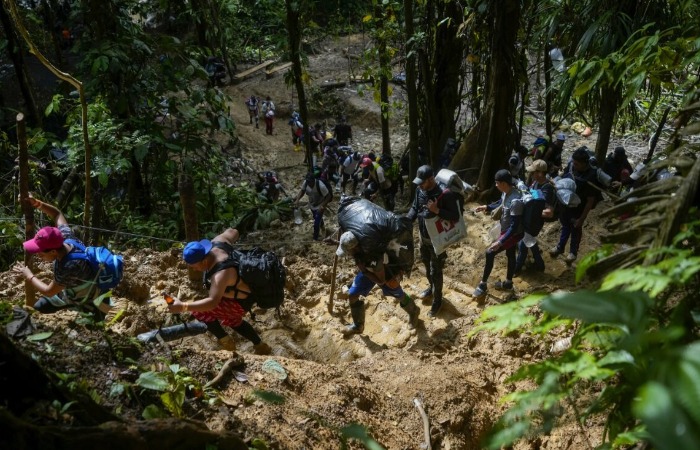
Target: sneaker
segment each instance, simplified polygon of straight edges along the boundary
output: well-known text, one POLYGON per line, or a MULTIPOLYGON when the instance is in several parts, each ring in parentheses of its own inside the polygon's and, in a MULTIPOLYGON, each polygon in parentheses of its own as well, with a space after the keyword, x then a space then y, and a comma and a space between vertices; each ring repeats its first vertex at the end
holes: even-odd
POLYGON ((419 294, 416 298, 423 299, 433 296, 433 291, 432 286, 430 286, 419 294))
POLYGON ((478 298, 484 297, 486 295, 488 288, 487 289, 487 284, 483 282, 481 282, 474 291, 473 293, 473 297, 478 298))
POLYGON ((571 263, 572 263, 577 259, 577 255, 576 255, 573 253, 569 253, 566 257, 566 262, 570 264, 571 263))
POLYGON ((497 290, 510 291, 514 290, 513 289, 513 282, 511 281, 505 280, 507 281, 497 281, 494 286, 497 290))
POLYGON ((555 246, 549 252, 550 256, 553 258, 555 258, 563 253, 563 250, 562 250, 555 246))
POLYGON ((347 326, 341 330, 341 332, 345 337, 349 337, 354 335, 363 333, 364 329, 364 325, 359 325, 359 326, 353 323, 347 326))

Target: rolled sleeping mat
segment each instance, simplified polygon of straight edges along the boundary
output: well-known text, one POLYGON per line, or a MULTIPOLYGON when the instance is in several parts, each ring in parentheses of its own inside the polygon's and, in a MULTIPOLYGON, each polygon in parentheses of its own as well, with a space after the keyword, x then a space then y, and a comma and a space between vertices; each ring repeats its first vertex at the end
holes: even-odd
POLYGON ((205 333, 207 331, 207 327, 205 323, 195 320, 187 323, 184 323, 162 328, 139 334, 137 337, 138 340, 145 343, 152 342, 157 342, 157 335, 160 334, 164 341, 170 341, 190 336, 194 336, 205 333))

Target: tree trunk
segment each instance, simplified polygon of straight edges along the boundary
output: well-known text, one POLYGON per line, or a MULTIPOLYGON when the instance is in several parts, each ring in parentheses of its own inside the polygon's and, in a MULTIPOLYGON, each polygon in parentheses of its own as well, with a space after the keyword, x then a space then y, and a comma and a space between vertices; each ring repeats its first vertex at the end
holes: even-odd
MULTIPOLYGON (((25 236, 29 237, 33 237, 36 231, 34 219, 34 211, 29 202, 25 199, 29 199, 29 184, 28 149, 26 131, 26 125, 24 121, 24 115, 21 113, 16 116, 19 156, 19 190, 23 215, 25 219, 25 236)), ((35 302, 35 290, 32 284, 27 280, 25 280, 25 306, 33 306, 35 302)), ((24 264, 34 272, 35 271, 34 258, 30 253, 24 252, 24 264)))
POLYGON ((290 57, 292 64, 292 72, 294 77, 294 81, 298 97, 299 109, 304 129, 305 140, 304 141, 309 173, 313 171, 313 159, 311 153, 311 140, 309 137, 309 126, 308 109, 303 80, 303 71, 300 52, 301 38, 300 16, 301 14, 301 1, 289 0, 285 0, 287 16, 287 26, 290 57))
MULTIPOLYGON (((406 83, 408 103, 408 116, 409 138, 408 144, 409 158, 409 181, 417 171, 418 165, 418 141, 419 137, 418 130, 418 95, 416 86, 417 82, 416 57, 415 52, 414 29, 413 0, 404 0, 405 30, 405 42, 407 56, 406 63, 406 83)), ((410 200, 414 197, 416 188, 414 184, 410 182, 410 200)))
POLYGON ((15 28, 5 7, 5 3, 3 1, 0 5, 0 22, 5 31, 4 35, 7 40, 7 49, 8 55, 13 64, 16 75, 19 88, 26 105, 27 113, 29 117, 30 125, 40 127, 42 126, 42 117, 37 106, 32 86, 28 76, 23 52, 20 41, 17 36, 15 28))
POLYGON ((384 28, 384 19, 385 13, 383 5, 378 3, 375 7, 376 31, 379 36, 377 40, 379 63, 379 80, 380 102, 380 108, 381 114, 380 118, 382 135, 382 155, 391 155, 391 147, 389 129, 389 105, 388 82, 388 74, 391 70, 391 64, 390 57, 387 52, 386 31, 384 28))
POLYGON ((459 87, 462 74, 462 64, 465 45, 463 38, 458 35, 458 25, 462 19, 463 12, 457 2, 439 2, 430 0, 426 3, 425 26, 429 41, 420 53, 420 70, 425 88, 424 92, 423 123, 425 150, 429 156, 430 163, 438 169, 441 154, 447 139, 455 136, 455 112, 460 102, 459 87))
POLYGON ((545 131, 548 137, 552 137, 553 128, 552 125, 552 100, 553 94, 551 88, 551 76, 552 64, 550 54, 551 46, 545 44, 543 58, 544 63, 545 101, 545 131))
POLYGON ((604 161, 606 156, 618 107, 621 99, 620 89, 606 85, 600 89, 600 105, 599 124, 598 137, 595 149, 595 155, 598 161, 604 161))
MULTIPOLYGON (((178 190, 183 214, 183 219, 185 230, 186 241, 192 241, 199 240, 198 219, 195 190, 193 181, 190 175, 186 173, 184 165, 179 176, 178 190)), ((201 279, 201 273, 188 266, 188 275, 191 281, 195 282, 201 279)))
MULTIPOLYGON (((492 2, 489 6, 493 8, 494 22, 492 33, 490 70, 486 104, 483 114, 464 140, 450 166, 454 170, 473 169, 478 166, 478 177, 476 185, 482 192, 493 187, 493 176, 497 170, 505 166, 507 157, 516 146, 517 130, 515 120, 515 107, 516 77, 514 71, 517 61, 516 37, 520 22, 520 3, 516 0, 508 0, 500 2, 492 2)), ((476 178, 473 170, 466 175, 467 180, 476 178)))

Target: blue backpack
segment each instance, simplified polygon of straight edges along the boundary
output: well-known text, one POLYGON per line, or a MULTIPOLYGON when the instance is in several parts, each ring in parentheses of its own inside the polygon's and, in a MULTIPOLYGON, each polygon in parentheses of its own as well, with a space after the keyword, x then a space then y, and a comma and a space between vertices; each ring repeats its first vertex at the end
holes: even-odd
POLYGON ((529 189, 527 192, 523 193, 522 199, 524 203, 524 208, 522 216, 523 224, 523 231, 524 231, 534 237, 536 237, 542 229, 545 221, 542 217, 542 213, 546 206, 545 198, 544 195, 540 189, 529 189))
POLYGON ((67 261, 83 259, 89 262, 96 274, 96 284, 101 292, 105 292, 117 286, 123 278, 123 257, 120 255, 115 255, 107 247, 87 247, 78 241, 71 239, 67 239, 66 242, 72 245, 76 250, 70 252, 66 255, 67 261))

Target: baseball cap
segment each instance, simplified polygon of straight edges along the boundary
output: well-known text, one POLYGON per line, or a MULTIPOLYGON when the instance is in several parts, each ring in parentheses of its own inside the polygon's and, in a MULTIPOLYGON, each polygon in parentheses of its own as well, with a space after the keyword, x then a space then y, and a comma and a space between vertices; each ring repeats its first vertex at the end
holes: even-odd
POLYGON ((416 177, 413 181, 413 184, 418 185, 422 184, 429 178, 434 176, 433 168, 428 165, 424 165, 419 167, 417 171, 416 177))
POLYGON ((556 139, 559 140, 564 141, 566 140, 566 136, 565 134, 560 132, 556 134, 556 139))
POLYGON ((617 156, 626 156, 626 152, 624 147, 620 146, 619 146, 614 149, 614 154, 617 156))
POLYGON ((211 241, 204 239, 205 240, 195 241, 189 242, 185 247, 183 253, 183 257, 184 261, 188 264, 195 264, 203 260, 207 254, 208 254, 212 247, 211 241))
POLYGON ((511 174, 509 170, 504 169, 500 169, 502 170, 497 171, 495 175, 495 181, 504 182, 506 182, 510 184, 513 184, 513 179, 511 174))
POLYGON ((364 157, 361 162, 359 166, 363 168, 366 167, 372 164, 372 160, 368 157, 364 157))
POLYGON ((546 172, 548 171, 548 167, 547 162, 541 159, 537 159, 539 160, 536 160, 529 166, 526 169, 527 172, 533 172, 537 171, 542 172, 546 172))
POLYGON ((60 248, 63 244, 64 238, 62 234, 58 228, 48 226, 39 230, 33 238, 24 242, 23 245, 24 249, 29 253, 37 253, 60 248))
POLYGON ((351 250, 355 248, 359 243, 357 238, 351 231, 345 231, 340 237, 340 243, 336 251, 336 255, 341 257, 349 254, 351 250))

